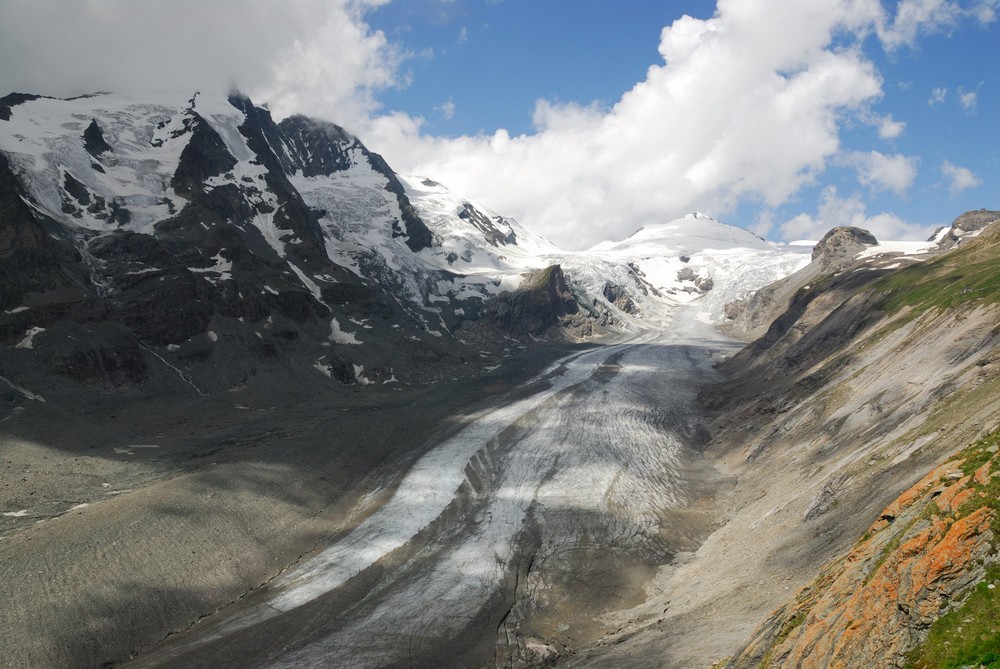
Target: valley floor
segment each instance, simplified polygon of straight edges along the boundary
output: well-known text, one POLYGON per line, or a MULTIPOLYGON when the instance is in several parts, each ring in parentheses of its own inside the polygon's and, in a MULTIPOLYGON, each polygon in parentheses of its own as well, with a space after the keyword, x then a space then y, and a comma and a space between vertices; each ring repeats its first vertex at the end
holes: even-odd
MULTIPOLYGON (((708 439, 695 396, 716 378, 712 358, 733 352, 739 344, 720 336, 690 309, 680 308, 667 328, 624 343, 578 349, 551 347, 475 381, 444 382, 433 387, 351 394, 336 401, 289 401, 271 406, 213 406, 209 397, 191 417, 190 405, 166 406, 147 419, 141 408, 122 407, 94 433, 60 449, 52 423, 47 445, 12 436, 4 453, 39 484, 40 497, 59 498, 51 486, 96 487, 101 499, 30 522, 0 541, 5 587, 0 608, 13 612, 0 651, 25 666, 92 666, 135 658, 129 666, 221 667, 364 666, 524 666, 553 660, 586 662, 603 644, 657 624, 668 601, 662 582, 678 555, 690 555, 711 532, 718 518, 715 495, 726 483, 700 450, 708 439), (82 458, 92 470, 61 482, 39 471, 46 458, 82 458)), ((691 666, 658 653, 641 658, 619 657, 622 666, 691 666)), ((44 415, 36 415, 35 433, 45 434, 44 415)))
POLYGON ((464 428, 441 438, 389 488, 374 487, 354 513, 362 521, 242 602, 137 661, 136 666, 463 666, 532 664, 568 655, 621 629, 621 623, 601 615, 645 602, 650 579, 679 552, 693 550, 712 528, 715 516, 711 501, 719 476, 699 451, 706 438, 695 400, 698 390, 713 379, 712 356, 736 347, 695 318, 693 311, 680 310, 666 332, 570 355, 519 390, 466 417, 464 428))
POLYGON ((4 632, 0 636, 0 656, 12 667, 90 667, 121 662, 252 592, 307 554, 357 523, 367 508, 384 501, 371 490, 392 490, 400 472, 431 445, 465 425, 465 416, 493 398, 513 391, 546 366, 580 347, 553 347, 523 353, 482 377, 415 386, 348 388, 340 394, 282 386, 202 397, 194 395, 159 401, 114 395, 73 398, 44 388, 45 401, 24 401, 7 411, 0 424, 0 575, 5 585, 0 594, 4 632))

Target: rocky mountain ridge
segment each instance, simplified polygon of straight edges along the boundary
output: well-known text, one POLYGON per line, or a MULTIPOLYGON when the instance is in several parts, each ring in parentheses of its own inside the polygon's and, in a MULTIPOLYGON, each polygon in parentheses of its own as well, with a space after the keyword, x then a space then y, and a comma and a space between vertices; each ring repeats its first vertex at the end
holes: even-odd
MULTIPOLYGON (((0 302, 0 338, 5 348, 7 377, 20 387, 60 386, 63 381, 111 390, 203 393, 254 387, 260 377, 324 387, 325 380, 353 385, 420 382, 472 374, 535 340, 564 340, 635 331, 639 310, 662 311, 685 284, 705 286, 710 270, 670 270, 655 287, 640 278, 640 265, 669 261, 670 241, 645 257, 593 257, 563 253, 510 218, 499 216, 428 179, 401 177, 356 138, 334 124, 293 116, 276 123, 266 111, 236 92, 228 97, 195 94, 187 100, 149 100, 102 94, 67 100, 15 93, 0 99, 0 175, 3 213, 0 302), (577 302, 513 327, 503 304, 527 300, 516 296, 526 278, 543 270, 566 279, 559 289, 577 302), (17 346, 33 330, 32 348, 17 346), (491 306, 490 302, 505 292, 512 296, 491 306)), ((747 282, 745 293, 785 272, 796 260, 755 239, 764 275, 747 282)), ((727 227, 692 218, 689 225, 727 227)))

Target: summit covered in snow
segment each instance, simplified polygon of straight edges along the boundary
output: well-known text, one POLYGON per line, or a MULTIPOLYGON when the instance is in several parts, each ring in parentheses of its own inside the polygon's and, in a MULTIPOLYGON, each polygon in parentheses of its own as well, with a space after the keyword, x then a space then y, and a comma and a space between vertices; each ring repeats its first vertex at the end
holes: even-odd
POLYGON ((228 97, 197 94, 188 97, 137 98, 100 93, 68 100, 17 94, 0 99, 0 176, 7 185, 2 196, 12 214, 5 230, 4 285, 0 306, 5 356, 35 354, 50 372, 114 386, 144 384, 158 368, 180 384, 203 392, 240 386, 274 363, 291 376, 347 383, 405 382, 479 370, 478 362, 540 340, 615 337, 669 325, 671 308, 695 301, 708 320, 720 319, 724 304, 797 269, 808 259, 698 213, 666 223, 653 221, 624 241, 603 243, 585 252, 564 252, 524 226, 425 177, 398 176, 383 159, 340 126, 296 115, 275 123, 268 112, 237 93, 228 97), (530 312, 530 326, 511 324, 530 312), (32 348, 15 348, 31 333, 32 348), (92 361, 67 367, 66 359, 92 361))

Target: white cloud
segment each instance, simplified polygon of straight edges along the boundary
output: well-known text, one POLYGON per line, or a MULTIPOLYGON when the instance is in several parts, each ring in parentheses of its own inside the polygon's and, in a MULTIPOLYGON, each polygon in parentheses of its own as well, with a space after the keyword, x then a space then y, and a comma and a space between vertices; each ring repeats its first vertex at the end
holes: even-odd
POLYGON ((884 17, 877 23, 877 33, 885 48, 891 51, 903 46, 913 46, 919 36, 943 32, 947 33, 955 29, 961 20, 971 20, 984 24, 989 24, 996 20, 997 0, 978 0, 962 3, 949 0, 899 0, 894 17, 884 17))
POLYGON ((948 89, 945 87, 936 87, 931 90, 931 95, 928 100, 928 105, 933 107, 941 104, 946 100, 948 89))
POLYGON ((888 190, 901 195, 911 186, 917 174, 919 158, 900 154, 888 155, 875 151, 868 152, 852 152, 846 156, 846 162, 856 169, 859 183, 865 186, 869 186, 876 190, 888 190))
POLYGON ((901 0, 897 6, 896 16, 891 21, 887 21, 879 28, 879 36, 885 46, 891 50, 903 45, 910 45, 914 43, 918 35, 923 32, 933 32, 953 26, 957 21, 961 11, 957 3, 940 0, 901 0))
POLYGON ((905 130, 906 122, 897 121, 890 115, 880 118, 878 125, 878 133, 880 138, 885 139, 893 139, 901 135, 905 130))
MULTIPOLYGON (((350 129, 402 171, 421 172, 520 220, 566 247, 582 247, 607 238, 621 238, 643 224, 699 210, 722 217, 748 202, 772 210, 818 179, 841 152, 840 128, 855 120, 874 126, 883 140, 900 136, 906 124, 870 110, 882 95, 882 81, 872 62, 860 50, 860 41, 874 32, 889 49, 910 43, 920 35, 952 28, 958 20, 994 21, 997 0, 979 1, 964 9, 947 0, 901 0, 890 17, 879 0, 719 0, 715 15, 707 21, 684 16, 662 30, 659 48, 663 60, 610 107, 538 100, 534 112, 535 132, 512 137, 504 128, 479 136, 453 139, 429 136, 423 119, 378 108, 378 92, 409 83, 400 66, 409 58, 434 58, 433 52, 406 54, 365 23, 365 11, 390 0, 212 0, 176 0, 167 4, 126 0, 0 0, 0 89, 68 95, 104 89, 138 92, 239 86, 257 102, 268 102, 276 118, 297 112, 329 119, 350 129)), ((912 183, 913 159, 872 153, 856 164, 862 184, 902 192, 912 183)), ((446 119, 456 112, 451 99, 438 109, 446 119)), ((459 13, 459 3, 436 4, 459 13)))
POLYGON ((986 0, 978 3, 969 9, 969 13, 982 24, 989 24, 997 21, 997 12, 1000 7, 998 0, 986 0))
POLYGON ((845 199, 839 196, 835 186, 827 186, 822 192, 816 216, 803 213, 783 223, 780 228, 786 240, 800 239, 817 240, 833 227, 840 226, 851 226, 868 230, 880 240, 891 241, 927 239, 933 232, 933 228, 909 223, 892 213, 884 212, 869 216, 860 195, 855 193, 845 199))
POLYGON ((365 10, 389 0, 290 0, 282 3, 257 0, 173 0, 169 2, 137 2, 133 0, 102 0, 98 3, 69 0, 0 1, 0 91, 16 90, 62 96, 105 90, 135 93, 227 90, 235 84, 257 99, 268 98, 278 114, 319 109, 335 110, 344 124, 366 118, 377 108, 374 92, 397 83, 396 68, 402 56, 380 32, 371 32, 361 19, 365 10))
POLYGON ((859 116, 860 120, 865 124, 876 127, 878 134, 881 139, 888 140, 893 139, 901 135, 905 130, 906 126, 905 122, 895 120, 891 114, 883 115, 877 114, 869 110, 870 111, 863 111, 859 116))
POLYGON ((454 116, 456 107, 452 98, 450 98, 435 109, 441 112, 442 116, 445 120, 451 120, 454 116))
POLYGON ((966 168, 957 166, 946 160, 944 160, 941 166, 941 172, 944 177, 949 180, 949 190, 952 195, 956 195, 967 189, 981 185, 982 181, 970 170, 966 168))
POLYGON ((847 118, 860 117, 881 94, 881 82, 872 64, 855 49, 831 44, 848 27, 858 28, 858 9, 873 17, 878 2, 811 0, 722 0, 713 19, 681 18, 663 30, 659 49, 666 63, 650 67, 645 78, 610 108, 538 101, 535 112, 535 134, 511 137, 502 129, 490 135, 449 140, 422 136, 411 122, 399 128, 400 118, 376 119, 361 135, 394 165, 429 176, 521 220, 562 246, 581 247, 609 238, 621 238, 643 224, 701 210, 720 217, 749 201, 776 207, 817 177, 840 149, 839 127, 847 118))
POLYGON ((962 107, 965 111, 971 114, 975 113, 978 103, 978 94, 974 91, 964 92, 960 91, 959 100, 962 107))

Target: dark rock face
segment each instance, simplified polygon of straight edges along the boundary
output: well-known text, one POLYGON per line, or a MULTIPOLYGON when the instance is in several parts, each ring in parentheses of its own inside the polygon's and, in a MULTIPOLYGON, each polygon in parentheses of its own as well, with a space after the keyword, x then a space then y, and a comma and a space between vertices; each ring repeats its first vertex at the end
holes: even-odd
POLYGON ((627 292, 620 286, 610 283, 605 283, 602 293, 605 298, 623 312, 633 315, 637 314, 639 310, 627 292))
POLYGON ((36 100, 43 96, 30 94, 12 93, 0 98, 0 120, 9 120, 11 117, 11 108, 25 102, 36 100))
POLYGON ((394 237, 406 236, 405 243, 412 251, 416 252, 431 246, 433 241, 432 233, 423 221, 419 217, 406 196, 405 191, 395 174, 379 154, 370 153, 369 161, 374 169, 385 176, 388 182, 387 189, 397 196, 405 231, 394 224, 394 237))
MULTIPOLYGON (((281 159, 270 147, 285 144, 280 128, 275 124, 267 111, 255 107, 247 101, 242 108, 232 97, 229 101, 246 114, 246 120, 239 129, 262 166, 266 168, 264 183, 269 191, 278 199, 273 212, 273 223, 279 230, 288 230, 291 234, 289 240, 295 240, 293 245, 286 245, 286 251, 293 260, 314 272, 324 272, 338 276, 341 270, 330 263, 325 250, 323 238, 315 213, 310 210, 288 179, 284 168, 289 161, 281 159)), ((271 206, 257 197, 256 186, 247 186, 241 183, 239 187, 245 200, 255 201, 255 208, 262 213, 271 213, 271 206)))
POLYGON ((0 152, 0 308, 5 310, 20 307, 27 293, 57 292, 66 300, 72 295, 87 295, 86 281, 81 270, 79 253, 57 235, 58 226, 55 222, 39 219, 22 197, 20 184, 11 170, 6 157, 0 152))
POLYGON ((323 122, 301 116, 293 116, 283 120, 277 127, 285 139, 284 146, 288 148, 285 164, 291 167, 288 173, 299 171, 305 176, 326 176, 349 169, 358 156, 364 158, 372 168, 386 178, 386 189, 395 195, 401 212, 401 221, 393 222, 393 236, 406 238, 405 243, 414 252, 431 247, 433 240, 431 232, 417 214, 406 195, 405 190, 394 172, 380 155, 369 151, 359 140, 335 124, 323 122))
POLYGON ((683 281, 689 281, 693 283, 696 290, 703 293, 711 290, 714 286, 714 282, 711 277, 699 275, 695 270, 690 267, 685 267, 678 271, 677 276, 678 280, 683 281))
POLYGON ((210 125, 196 113, 192 113, 192 122, 188 125, 192 135, 181 154, 180 162, 174 175, 171 184, 177 194, 189 198, 197 192, 204 192, 204 183, 208 178, 220 175, 233 168, 237 161, 228 151, 222 139, 210 125))
POLYGON ((546 333, 558 324, 562 318, 579 313, 579 306, 566 282, 564 273, 559 265, 554 265, 544 269, 536 271, 527 276, 523 284, 518 290, 497 296, 486 308, 485 318, 500 330, 514 336, 522 336, 529 335, 540 336, 546 333))
POLYGON ((496 246, 516 244, 516 237, 513 231, 505 233, 498 228, 490 218, 474 207, 470 204, 466 203, 463 209, 459 214, 460 218, 468 222, 482 232, 485 238, 491 245, 496 246))
POLYGON ((878 239, 868 231, 859 228, 846 226, 839 226, 830 230, 813 249, 812 260, 820 259, 825 266, 830 267, 851 262, 857 254, 868 247, 878 245, 878 239))
POLYGON ((102 153, 111 152, 112 148, 105 139, 102 131, 96 120, 93 119, 84 132, 83 136, 85 149, 89 154, 95 158, 99 158, 102 153))
POLYGON ((350 151, 363 151, 361 143, 341 127, 331 123, 324 123, 299 115, 294 115, 283 120, 278 127, 290 150, 286 155, 291 168, 288 172, 300 171, 305 177, 326 176, 349 169, 352 164, 350 151))
POLYGON ((128 328, 116 322, 79 322, 68 321, 59 323, 41 335, 37 355, 59 373, 81 384, 111 389, 141 386, 146 380, 149 372, 140 344, 128 328))

